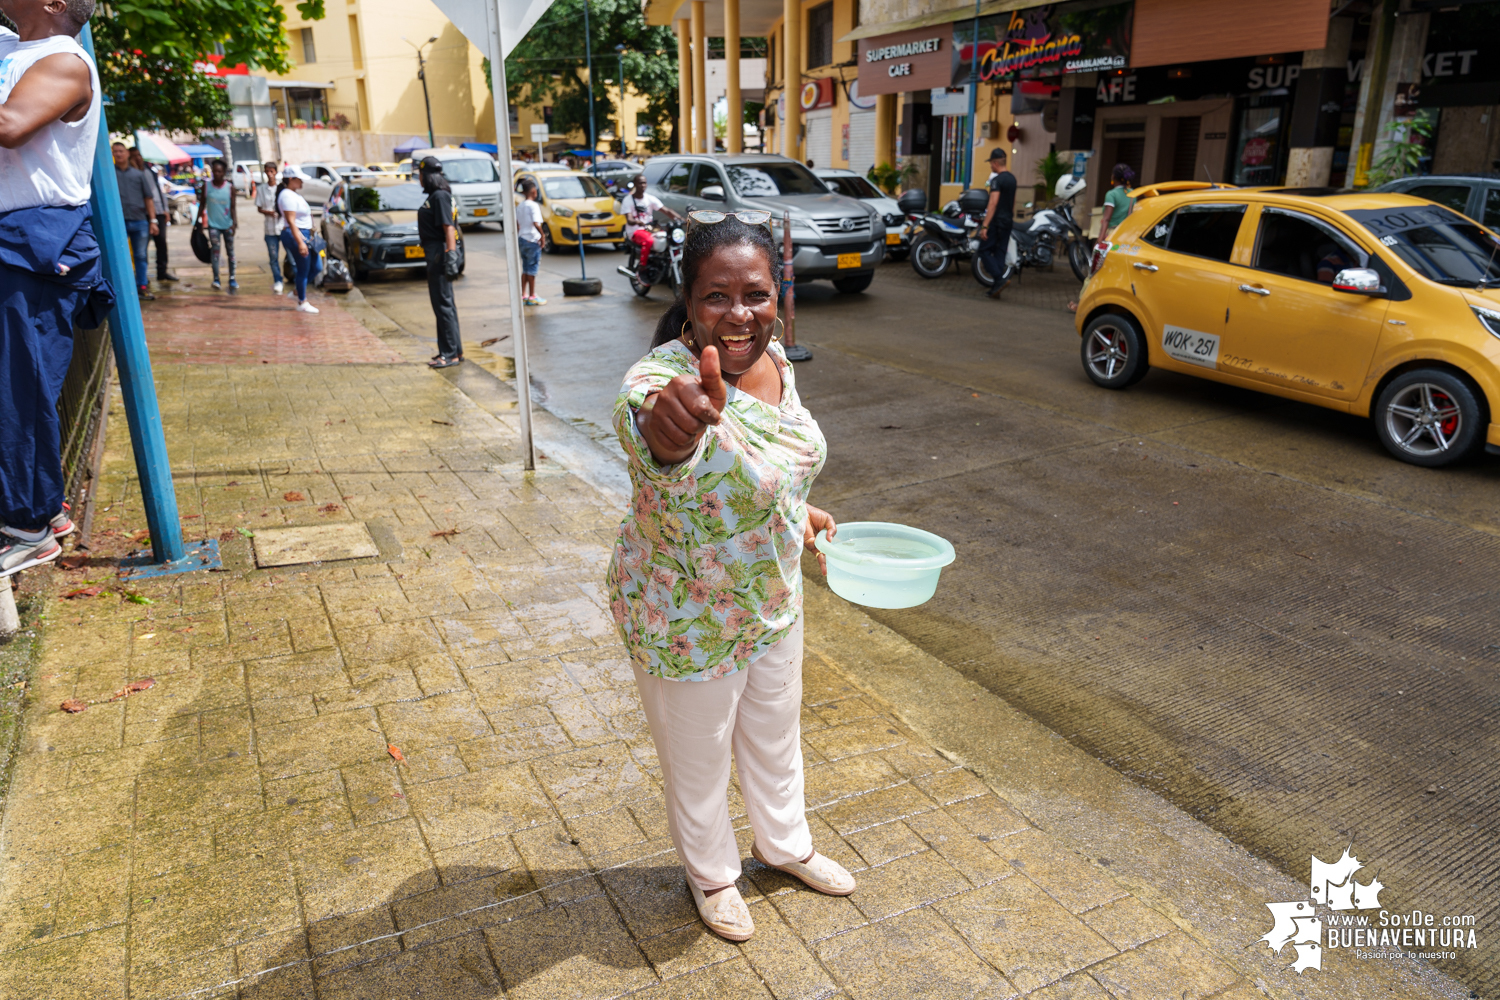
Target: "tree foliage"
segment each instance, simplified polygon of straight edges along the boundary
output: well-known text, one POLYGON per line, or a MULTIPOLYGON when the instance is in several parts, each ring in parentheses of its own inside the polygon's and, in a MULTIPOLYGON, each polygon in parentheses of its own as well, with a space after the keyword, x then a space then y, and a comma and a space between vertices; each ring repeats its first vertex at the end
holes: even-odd
POLYGON ((597 130, 602 132, 618 119, 616 103, 619 95, 617 44, 624 44, 623 65, 626 87, 645 97, 647 104, 637 121, 655 126, 655 137, 646 144, 655 152, 670 148, 678 101, 676 37, 670 28, 647 26, 638 0, 556 0, 505 61, 507 82, 511 95, 526 95, 515 103, 537 108, 552 105, 552 129, 557 132, 588 131, 590 100, 597 130), (588 86, 585 68, 584 5, 587 1, 593 60, 593 87, 588 86))

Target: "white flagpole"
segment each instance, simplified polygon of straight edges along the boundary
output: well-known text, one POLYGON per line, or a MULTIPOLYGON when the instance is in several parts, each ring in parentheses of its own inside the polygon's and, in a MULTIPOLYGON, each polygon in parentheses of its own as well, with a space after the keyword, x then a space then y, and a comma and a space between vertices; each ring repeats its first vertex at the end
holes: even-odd
POLYGON ((487 0, 489 37, 487 46, 491 67, 492 94, 496 129, 506 247, 511 322, 523 452, 523 465, 526 470, 535 470, 535 461, 524 311, 521 299, 521 270, 518 242, 519 232, 516 214, 508 101, 501 30, 500 0, 487 0))

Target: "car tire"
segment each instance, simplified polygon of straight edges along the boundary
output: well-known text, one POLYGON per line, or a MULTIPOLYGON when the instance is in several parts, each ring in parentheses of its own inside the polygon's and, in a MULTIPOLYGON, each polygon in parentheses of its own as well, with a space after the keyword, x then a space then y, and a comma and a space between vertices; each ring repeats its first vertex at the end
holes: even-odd
POLYGON ((1482 446, 1489 416, 1483 396, 1467 379, 1447 370, 1428 368, 1406 372, 1392 380, 1381 392, 1372 413, 1378 436, 1384 446, 1394 457, 1411 464, 1432 468, 1445 466, 1461 460, 1482 446))
POLYGON ((1097 317, 1087 325, 1083 335, 1080 354, 1086 375, 1098 386, 1110 389, 1124 389, 1140 381, 1149 371, 1146 344, 1139 327, 1131 317, 1117 313, 1107 313, 1097 317))
POLYGON ((844 294, 853 294, 862 293, 872 284, 874 273, 868 273, 844 278, 833 279, 832 283, 837 291, 844 294))
POLYGON ((943 253, 944 247, 941 241, 930 235, 918 236, 913 242, 910 249, 912 267, 917 273, 925 278, 934 279, 941 277, 946 273, 951 265, 951 258, 943 253))

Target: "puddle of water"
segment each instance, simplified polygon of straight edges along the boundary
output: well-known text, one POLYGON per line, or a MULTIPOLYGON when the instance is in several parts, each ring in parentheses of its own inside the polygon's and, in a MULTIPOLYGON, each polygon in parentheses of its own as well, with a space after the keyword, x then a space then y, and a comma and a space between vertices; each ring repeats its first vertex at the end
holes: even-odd
POLYGON ((513 358, 504 356, 480 349, 469 349, 464 352, 466 360, 488 371, 506 381, 515 382, 515 364, 513 358))

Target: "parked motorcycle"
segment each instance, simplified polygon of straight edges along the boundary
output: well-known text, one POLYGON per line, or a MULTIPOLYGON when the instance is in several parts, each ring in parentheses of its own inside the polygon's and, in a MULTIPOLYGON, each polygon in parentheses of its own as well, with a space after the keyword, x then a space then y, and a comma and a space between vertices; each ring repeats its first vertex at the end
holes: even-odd
MULTIPOLYGON (((921 218, 920 229, 911 242, 910 257, 914 271, 925 278, 938 278, 946 273, 955 259, 972 258, 977 252, 979 244, 978 232, 988 200, 988 193, 982 189, 965 189, 956 200, 947 204, 941 213, 930 213, 921 218)), ((913 194, 921 197, 921 192, 908 192, 903 198, 913 194)))
POLYGON ((625 243, 629 263, 617 267, 617 272, 629 278, 632 289, 638 296, 646 297, 653 286, 663 284, 675 292, 682 280, 681 265, 685 232, 681 225, 674 224, 668 227, 652 226, 653 244, 644 268, 639 268, 639 248, 633 243, 625 243))
MULTIPOLYGON (((1007 250, 1003 280, 1010 281, 1018 276, 1023 268, 1051 267, 1056 248, 1067 254, 1070 266, 1079 280, 1085 280, 1090 272, 1090 249, 1081 228, 1072 216, 1072 199, 1087 186, 1083 179, 1066 175, 1057 182, 1056 195, 1063 200, 1061 204, 1038 211, 1027 221, 1014 225, 1007 250)), ((988 288, 994 284, 995 279, 985 261, 976 253, 971 257, 971 269, 976 281, 988 288)))

